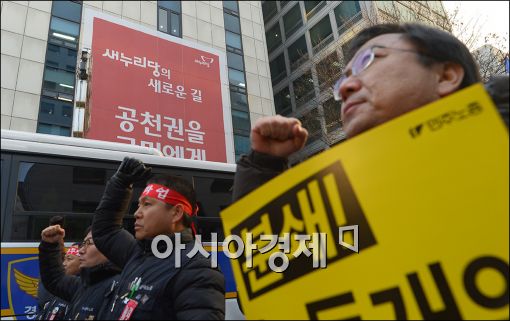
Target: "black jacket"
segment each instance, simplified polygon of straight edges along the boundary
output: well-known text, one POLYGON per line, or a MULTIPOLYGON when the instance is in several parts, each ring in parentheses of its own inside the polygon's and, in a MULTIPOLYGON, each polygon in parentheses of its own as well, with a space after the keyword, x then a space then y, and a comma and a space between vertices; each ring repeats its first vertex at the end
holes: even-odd
POLYGON ((69 306, 65 318, 68 319, 84 319, 92 317, 96 319, 101 309, 105 308, 105 302, 107 297, 113 293, 114 281, 119 279, 120 270, 109 262, 105 264, 100 265, 90 268, 81 269, 80 276, 69 276, 65 274, 61 259, 61 253, 60 244, 56 243, 49 243, 42 241, 39 247, 39 259, 41 280, 48 291, 64 300, 69 302, 69 306))
POLYGON ((36 320, 48 320, 51 316, 52 320, 63 320, 68 309, 68 302, 58 297, 53 295, 46 290, 42 282, 40 282, 38 286, 38 312, 36 316, 36 320), (54 314, 53 318, 52 315, 54 314))
MULTIPOLYGON (((154 256, 151 250, 151 240, 138 241, 128 232, 122 228, 122 218, 126 212, 132 193, 132 189, 114 176, 108 183, 102 199, 95 213, 92 228, 92 232, 95 245, 112 262, 123 269, 119 286, 113 298, 109 302, 109 308, 99 317, 105 319, 118 319, 126 306, 125 301, 121 299, 129 293, 130 285, 136 278, 141 278, 140 286, 137 291, 132 297, 138 304, 130 320, 153 319, 224 319, 225 311, 225 283, 223 274, 217 269, 211 268, 211 261, 199 254, 190 259, 186 254, 192 249, 194 244, 193 237, 189 229, 182 233, 182 243, 187 243, 181 254, 181 268, 175 268, 175 250, 167 259, 160 259, 154 256)), ((163 253, 161 247, 166 243, 160 242, 160 248, 163 253)))
POLYGON ((243 155, 237 163, 237 167, 234 179, 233 192, 233 203, 244 196, 280 174, 288 169, 288 162, 286 158, 273 156, 257 152, 252 150, 248 155, 243 155))

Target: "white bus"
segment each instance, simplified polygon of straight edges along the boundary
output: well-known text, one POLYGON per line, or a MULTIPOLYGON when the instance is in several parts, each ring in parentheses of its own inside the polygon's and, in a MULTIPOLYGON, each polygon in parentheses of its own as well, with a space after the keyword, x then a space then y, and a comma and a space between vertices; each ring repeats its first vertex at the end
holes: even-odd
MULTIPOLYGON (((156 149, 125 144, 51 135, 1 130, 1 308, 2 316, 29 320, 35 311, 36 295, 27 283, 37 284, 39 277, 37 250, 42 229, 48 225, 50 217, 57 215, 64 217, 64 226, 66 230, 66 244, 82 240, 85 228, 91 224, 94 211, 100 201, 106 182, 114 173, 125 156, 138 158, 151 167, 153 173, 177 175, 189 180, 195 188, 199 210, 195 225, 204 242, 208 242, 211 233, 218 233, 218 239, 222 241, 223 233, 219 212, 230 204, 235 166, 230 164, 180 159, 165 157, 156 149)), ((235 284, 228 259, 219 252, 218 259, 226 280, 227 318, 236 319, 243 317, 237 304, 235 284)), ((132 232, 134 228, 134 213, 137 207, 137 199, 145 186, 143 182, 134 185, 132 201, 124 221, 124 228, 132 232)))

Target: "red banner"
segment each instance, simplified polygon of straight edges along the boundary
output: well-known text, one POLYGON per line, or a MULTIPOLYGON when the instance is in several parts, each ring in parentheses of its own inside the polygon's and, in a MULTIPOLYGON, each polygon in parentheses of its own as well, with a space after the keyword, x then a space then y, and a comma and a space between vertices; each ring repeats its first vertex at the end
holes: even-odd
POLYGON ((166 155, 172 157, 223 162, 227 162, 221 87, 219 56, 214 54, 139 31, 95 17, 93 21, 91 71, 90 125, 85 135, 87 138, 132 144, 157 148, 166 155))

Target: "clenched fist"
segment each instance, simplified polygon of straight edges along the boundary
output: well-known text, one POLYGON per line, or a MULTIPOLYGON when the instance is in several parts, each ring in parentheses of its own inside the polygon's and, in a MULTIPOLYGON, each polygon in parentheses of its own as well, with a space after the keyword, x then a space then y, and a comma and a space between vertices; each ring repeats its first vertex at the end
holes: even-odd
POLYGON ((258 120, 257 121, 251 131, 251 139, 252 149, 255 151, 279 157, 288 157, 293 153, 303 148, 309 135, 306 129, 302 127, 300 121, 295 118, 288 118, 277 115, 275 116, 265 117, 258 120))
POLYGON ((151 175, 151 167, 146 167, 144 163, 137 159, 133 158, 125 157, 122 162, 114 176, 118 178, 127 185, 129 185, 139 181, 144 181, 148 179, 151 175))
POLYGON ((62 242, 62 241, 65 236, 65 230, 58 225, 53 225, 46 228, 41 232, 41 237, 43 242, 44 241, 50 243, 58 243, 62 242))

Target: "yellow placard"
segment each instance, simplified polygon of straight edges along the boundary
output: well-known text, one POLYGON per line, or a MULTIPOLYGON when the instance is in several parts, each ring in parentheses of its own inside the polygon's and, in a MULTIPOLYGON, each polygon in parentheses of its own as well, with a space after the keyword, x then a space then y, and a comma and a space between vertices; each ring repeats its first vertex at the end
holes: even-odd
POLYGON ((373 319, 503 319, 509 317, 509 146, 508 131, 489 97, 480 83, 386 123, 302 163, 267 183, 231 206, 221 213, 225 235, 239 235, 245 240, 251 234, 258 249, 231 261, 243 310, 248 319, 343 319, 350 318, 373 319), (263 254, 260 249, 270 243, 267 239, 261 240, 260 235, 283 235, 290 232, 290 252, 286 254, 289 264, 284 272, 274 273, 268 262, 272 260, 274 266, 282 266, 284 259, 276 253, 284 251, 284 238, 271 250, 263 254), (319 232, 326 233, 326 239, 311 238, 307 244, 312 255, 299 254, 296 235, 311 235, 319 232), (339 227, 357 228, 357 243, 354 231, 340 233, 339 227), (326 267, 313 267, 326 256, 326 267), (327 252, 317 251, 323 246, 327 252))

